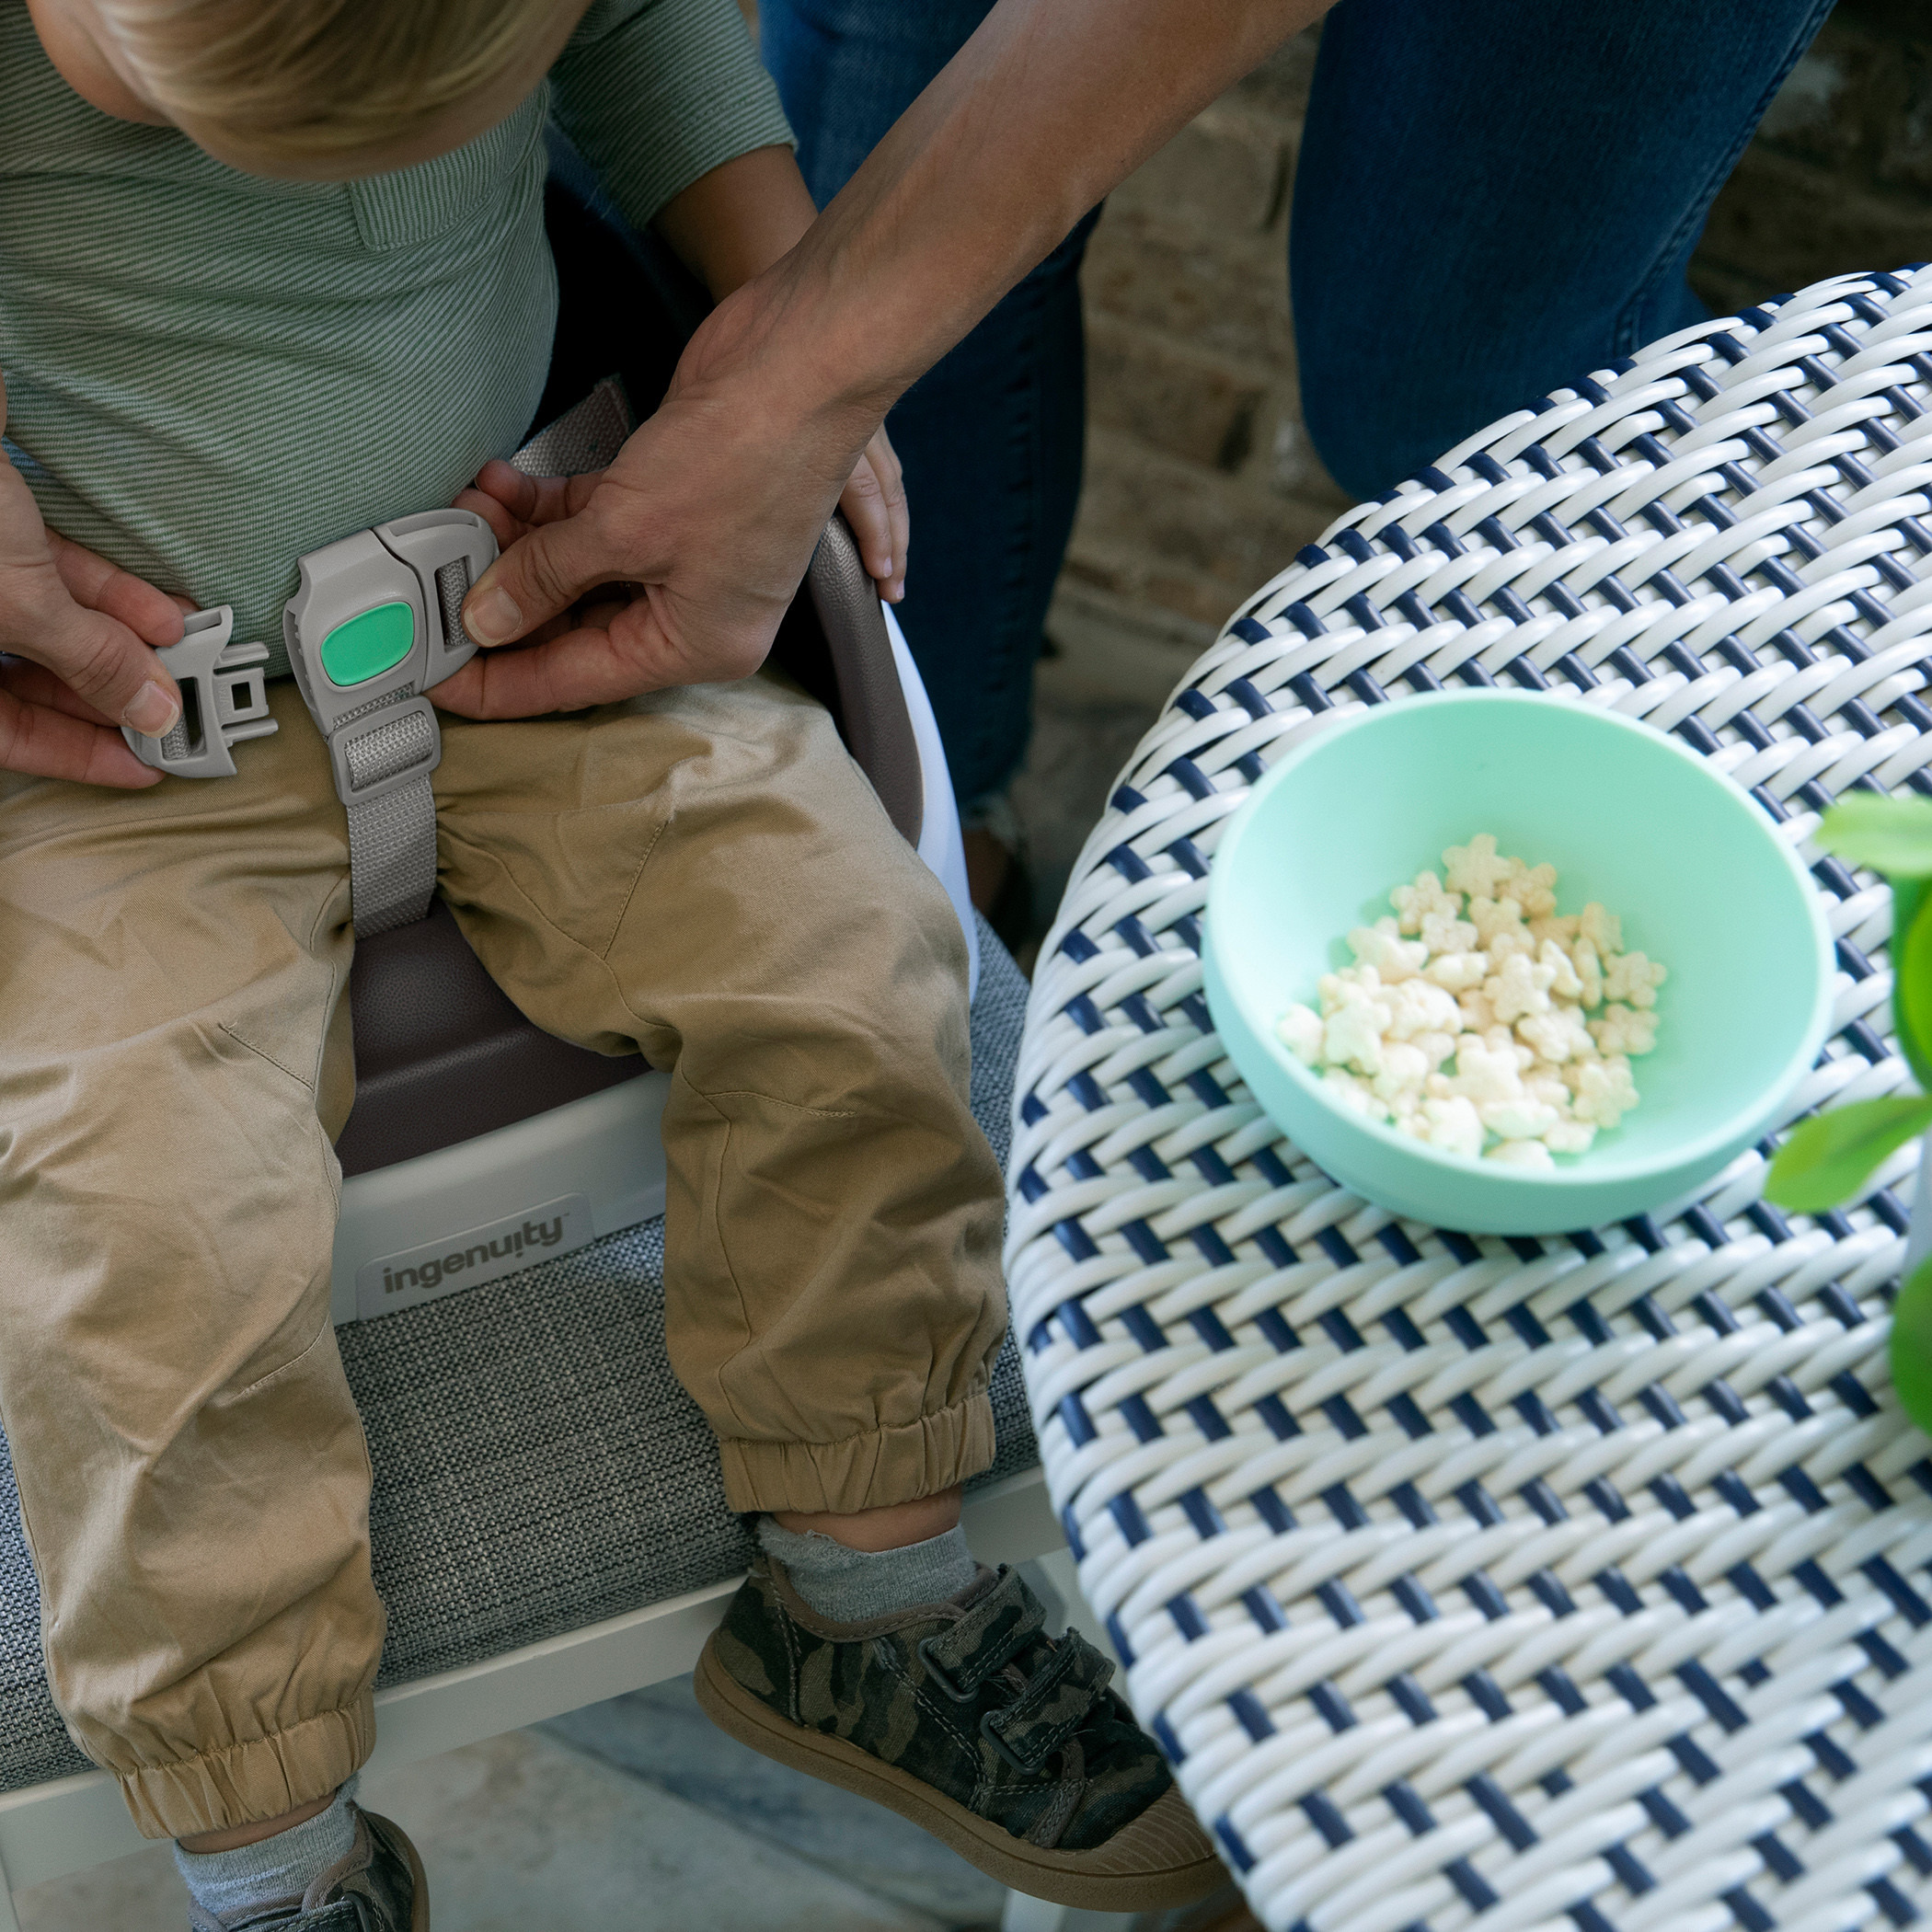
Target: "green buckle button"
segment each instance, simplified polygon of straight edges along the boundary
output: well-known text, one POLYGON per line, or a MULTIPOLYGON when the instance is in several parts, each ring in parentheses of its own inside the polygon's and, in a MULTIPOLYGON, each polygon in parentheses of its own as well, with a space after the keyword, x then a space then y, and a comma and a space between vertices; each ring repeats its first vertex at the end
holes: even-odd
POLYGON ((337 687, 349 687, 365 682, 393 668, 408 655, 414 644, 414 615, 408 603, 396 601, 371 608, 330 630, 319 648, 322 668, 337 687))

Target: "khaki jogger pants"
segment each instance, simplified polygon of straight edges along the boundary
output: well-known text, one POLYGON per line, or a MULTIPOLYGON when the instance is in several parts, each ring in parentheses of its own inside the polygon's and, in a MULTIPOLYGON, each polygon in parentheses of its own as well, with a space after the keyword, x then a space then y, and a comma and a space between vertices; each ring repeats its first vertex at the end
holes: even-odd
MULTIPOLYGON (((287 683, 271 688, 280 735, 241 747, 239 777, 124 793, 0 776, 0 1402, 40 1581, 52 1693, 81 1748, 116 1774, 145 1834, 183 1836, 274 1815, 331 1790, 368 1755, 384 1614, 370 1580, 367 1454, 328 1321, 338 1170, 330 1144, 353 1100, 346 982, 352 952, 345 824, 321 741, 287 683)), ((674 1075, 665 1115, 667 1329, 672 1363, 717 1431, 733 1508, 852 1511, 942 1490, 992 1461, 989 1368, 1003 1326, 997 1169, 969 1110, 964 943, 947 897, 891 826, 820 707, 766 677, 673 692, 577 716, 484 724, 446 718, 438 793, 440 888, 490 973, 539 1026, 606 1053, 638 1050, 674 1075)))

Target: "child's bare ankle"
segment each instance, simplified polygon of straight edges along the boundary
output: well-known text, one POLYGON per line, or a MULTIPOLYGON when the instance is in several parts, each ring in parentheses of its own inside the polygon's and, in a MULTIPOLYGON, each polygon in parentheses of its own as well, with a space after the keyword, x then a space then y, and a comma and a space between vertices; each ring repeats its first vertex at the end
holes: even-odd
POLYGON ((876 1553, 929 1540, 952 1529, 960 1522, 962 1490, 957 1486, 933 1495, 852 1512, 780 1511, 771 1512, 774 1522, 795 1534, 824 1535, 853 1549, 876 1553))

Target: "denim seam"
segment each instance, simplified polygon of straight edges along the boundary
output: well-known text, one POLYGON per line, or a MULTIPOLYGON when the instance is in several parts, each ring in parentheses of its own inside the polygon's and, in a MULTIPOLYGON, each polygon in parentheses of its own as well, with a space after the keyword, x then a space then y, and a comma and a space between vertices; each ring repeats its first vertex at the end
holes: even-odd
POLYGON ((1627 355, 1641 345, 1638 339, 1642 318, 1664 275, 1689 243, 1694 231, 1700 234, 1717 197, 1736 167, 1773 100, 1832 13, 1835 0, 1818 0, 1810 17, 1795 37, 1781 66, 1767 84, 1730 149, 1707 178, 1704 187, 1654 259, 1651 266, 1618 316, 1611 343, 1617 355, 1627 355))

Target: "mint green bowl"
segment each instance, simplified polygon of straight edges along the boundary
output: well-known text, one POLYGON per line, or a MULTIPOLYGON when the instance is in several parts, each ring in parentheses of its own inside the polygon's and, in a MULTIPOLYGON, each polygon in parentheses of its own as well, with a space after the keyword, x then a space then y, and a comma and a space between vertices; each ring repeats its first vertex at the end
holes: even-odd
POLYGON ((1819 1052, 1829 1023, 1833 964, 1829 931, 1811 880, 1744 792, 1661 731, 1614 714, 1528 693, 1471 692, 1405 698, 1338 720, 1282 758, 1227 825, 1213 864, 1203 957, 1207 1002, 1223 1043, 1255 1098, 1302 1150, 1347 1187, 1396 1213, 1452 1229, 1521 1236, 1603 1225, 1685 1198, 1761 1134, 1819 1052), (1622 918, 1625 944, 1666 965, 1656 1051, 1631 1063, 1642 1102, 1584 1154, 1540 1174, 1445 1153, 1343 1110, 1274 1033, 1279 1016, 1294 1001, 1317 1006, 1319 976, 1352 961, 1345 933, 1392 911, 1386 894, 1426 868, 1441 871, 1443 848, 1493 832, 1503 853, 1557 867, 1559 913, 1596 899, 1622 918))

